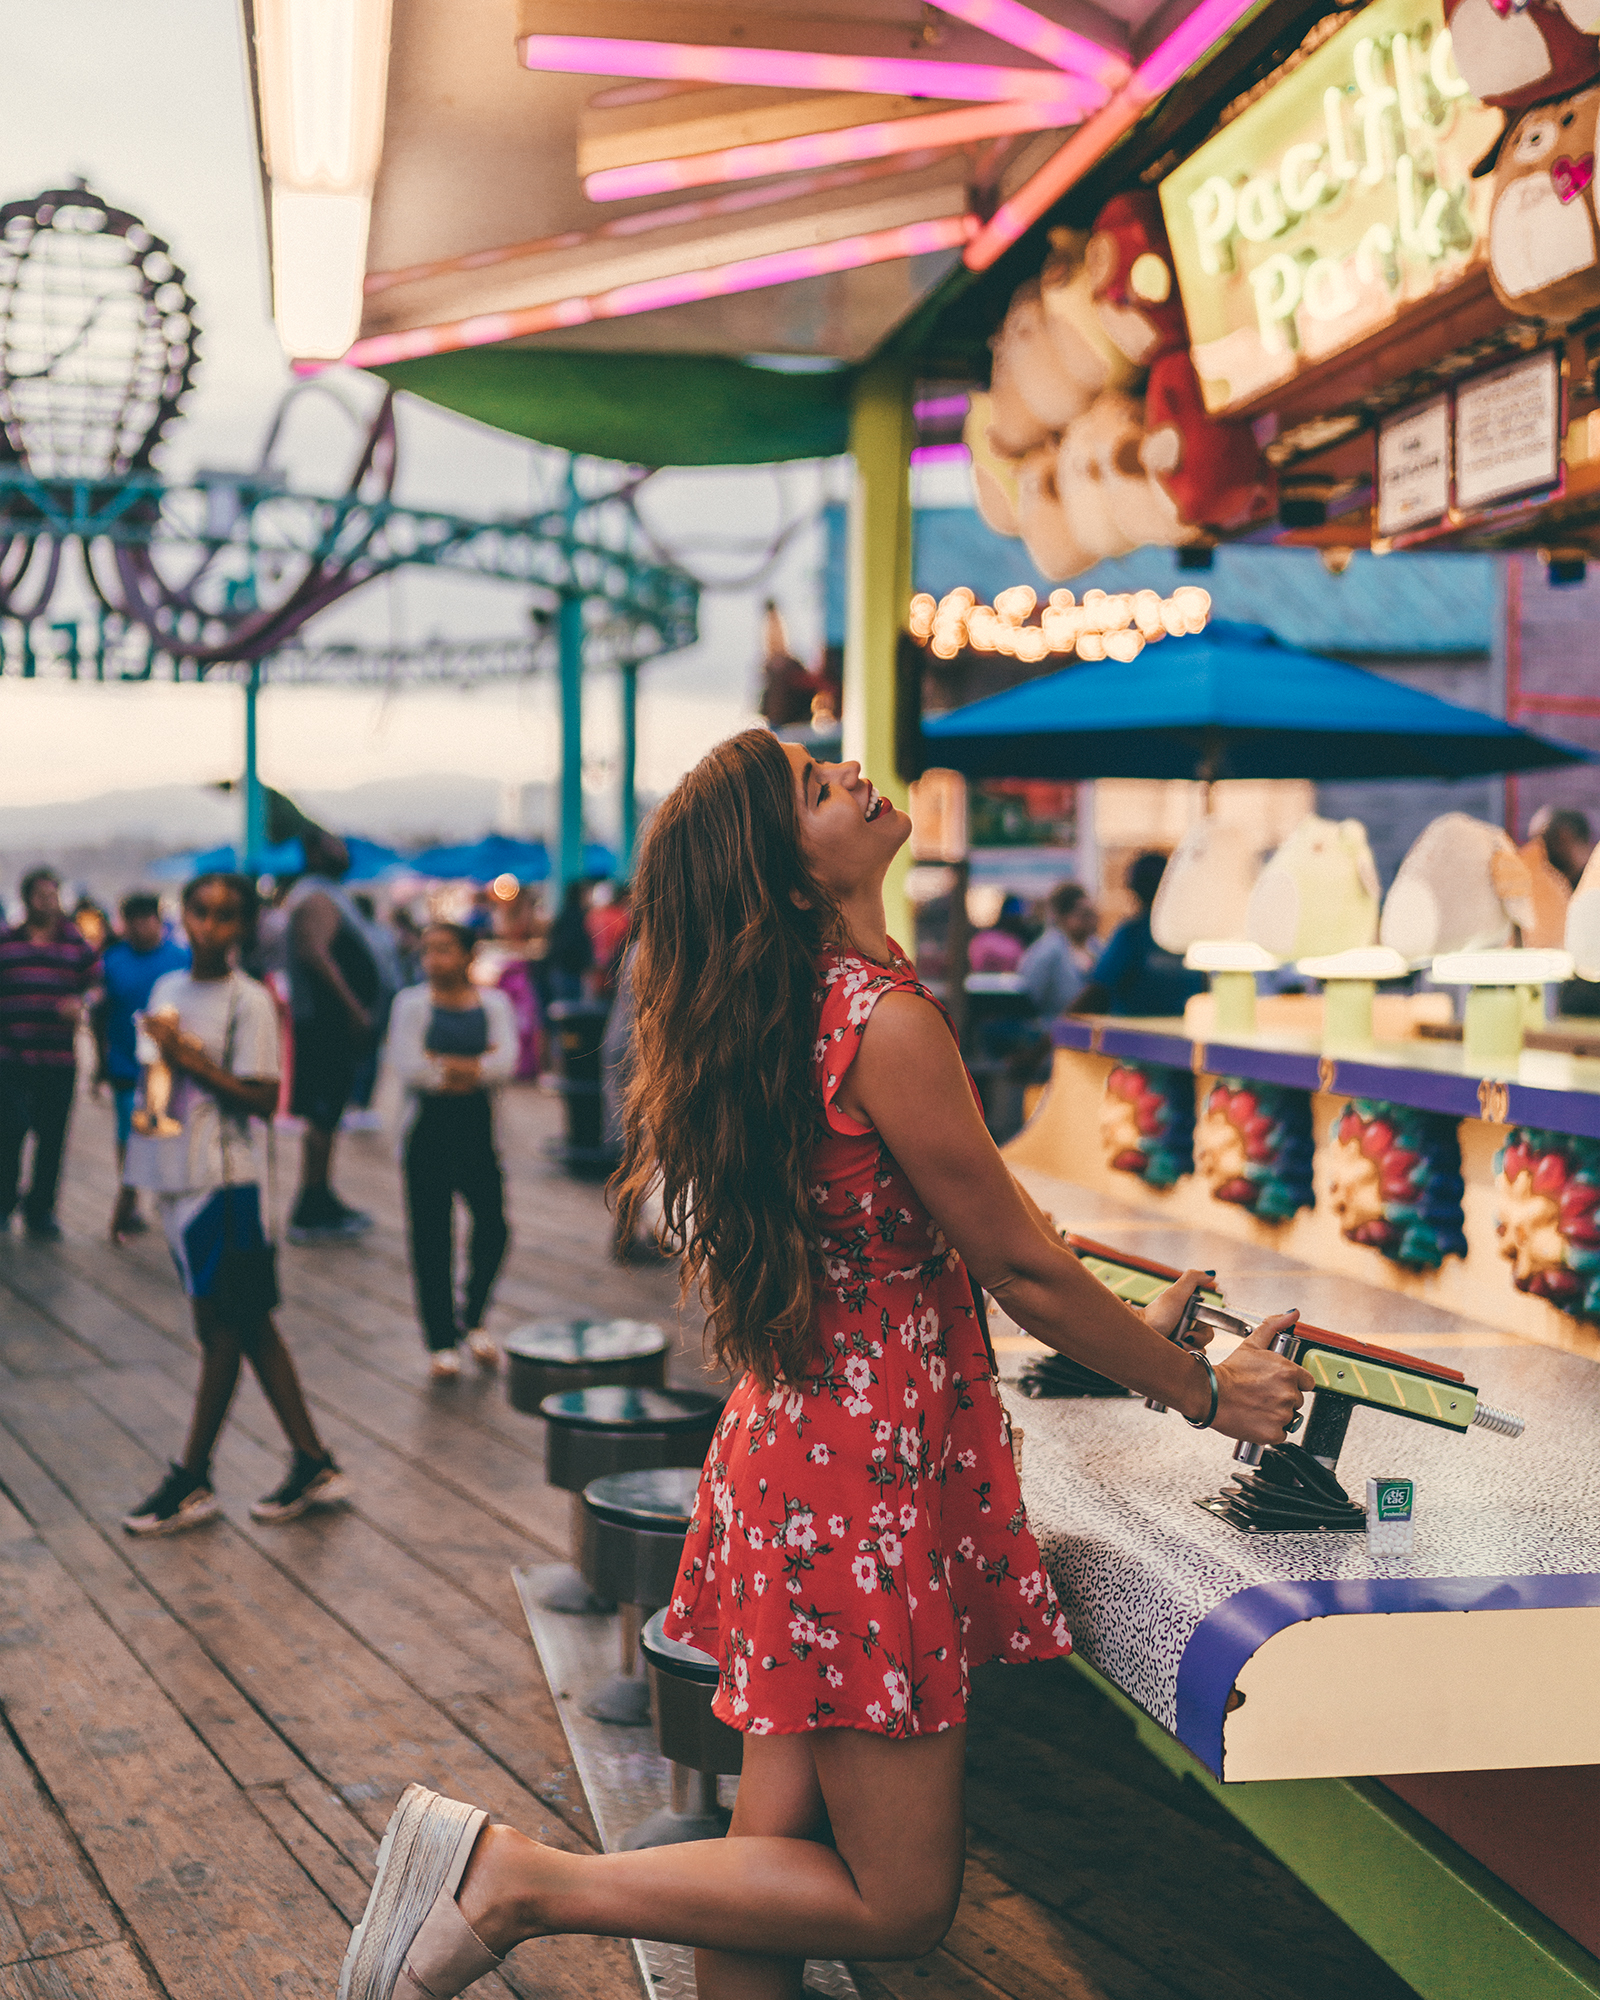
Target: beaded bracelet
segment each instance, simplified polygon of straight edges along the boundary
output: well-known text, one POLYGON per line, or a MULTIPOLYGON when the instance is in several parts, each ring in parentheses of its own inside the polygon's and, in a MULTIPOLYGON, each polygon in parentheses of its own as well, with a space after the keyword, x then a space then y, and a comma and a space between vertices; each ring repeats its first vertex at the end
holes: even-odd
POLYGON ((1210 1404, 1206 1415, 1200 1419, 1185 1418, 1192 1428, 1208 1430, 1214 1421, 1218 1411, 1220 1387, 1217 1372, 1208 1355, 1201 1350, 1191 1350, 1193 1359, 1205 1368, 1208 1375, 1210 1387, 1210 1404))

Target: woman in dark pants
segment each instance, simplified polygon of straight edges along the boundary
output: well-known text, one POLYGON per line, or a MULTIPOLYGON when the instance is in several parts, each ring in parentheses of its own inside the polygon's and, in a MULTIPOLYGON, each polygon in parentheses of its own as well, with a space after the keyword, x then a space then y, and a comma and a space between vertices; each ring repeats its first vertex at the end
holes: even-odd
POLYGON ((420 957, 427 984, 406 988, 394 1001, 387 1053, 407 1097, 403 1160, 414 1283, 433 1380, 452 1379, 460 1374, 459 1343, 463 1337, 480 1368, 498 1367, 498 1349, 482 1325, 508 1240, 501 1169, 494 1145, 492 1091, 514 1073, 519 1045, 515 1018, 506 996, 493 987, 475 987, 469 976, 475 939, 464 927, 437 922, 424 930, 420 957), (453 1211, 459 1193, 472 1218, 467 1292, 458 1317, 455 1294, 453 1211))

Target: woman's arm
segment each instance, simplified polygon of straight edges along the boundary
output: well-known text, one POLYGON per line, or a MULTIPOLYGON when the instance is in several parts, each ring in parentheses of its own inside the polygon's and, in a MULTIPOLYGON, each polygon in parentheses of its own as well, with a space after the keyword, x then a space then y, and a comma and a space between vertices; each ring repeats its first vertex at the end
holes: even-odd
MULTIPOLYGON (((1170 1343, 1090 1275, 1023 1198, 983 1124, 952 1036, 932 1005, 911 995, 890 993, 877 1003, 836 1101, 848 1117, 874 1126, 969 1269, 1015 1321, 1039 1339, 1134 1391, 1199 1418, 1209 1406, 1209 1383, 1192 1355, 1170 1343)), ((1220 1393, 1215 1428, 1229 1436, 1265 1443, 1281 1441, 1312 1380, 1307 1371, 1269 1351, 1271 1339, 1293 1320, 1288 1314, 1267 1321, 1217 1369, 1220 1393)))
POLYGON ((385 1059, 405 1089, 436 1091, 443 1087, 443 1070, 438 1060, 427 1053, 424 1044, 430 1010, 429 988, 414 985, 397 995, 393 1004, 385 1047, 385 1059))
POLYGON ((515 1073, 519 1050, 519 1038, 515 1016, 508 997, 497 988, 480 989, 480 998, 484 1007, 488 1029, 488 1048, 479 1061, 479 1080, 482 1085, 491 1087, 508 1081, 515 1073))

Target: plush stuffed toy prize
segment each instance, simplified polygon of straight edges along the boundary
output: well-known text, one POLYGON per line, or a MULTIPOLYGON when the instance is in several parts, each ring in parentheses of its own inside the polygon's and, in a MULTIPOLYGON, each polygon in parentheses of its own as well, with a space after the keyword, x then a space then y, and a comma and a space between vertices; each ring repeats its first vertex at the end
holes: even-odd
POLYGON ((1140 454, 1145 469, 1158 481, 1186 525, 1234 528, 1271 513, 1276 506, 1276 476, 1261 454, 1249 424, 1220 422, 1207 413, 1199 380, 1187 348, 1160 356, 1151 367, 1145 407, 1145 437, 1140 454))
POLYGON ((1451 33, 1452 53, 1459 74, 1480 101, 1513 113, 1580 89, 1600 75, 1600 0, 1445 0, 1444 13, 1451 33))
POLYGON ((1514 845, 1502 829, 1459 812, 1439 816, 1426 827, 1406 854, 1383 906, 1379 940, 1411 961, 1432 957, 1436 954, 1499 948, 1510 943, 1513 925, 1531 929, 1534 917, 1531 876, 1514 845))
POLYGON ((1503 306, 1519 316, 1562 326, 1600 306, 1600 248, 1596 237, 1594 179, 1597 117, 1600 113, 1600 88, 1589 88, 1561 102, 1544 105, 1523 115, 1502 148, 1495 168, 1489 235, 1489 271, 1493 290, 1503 306))
POLYGON ((1084 261, 1096 314, 1107 337, 1136 368, 1149 368, 1159 356, 1188 347, 1188 333, 1184 310, 1173 271, 1170 248, 1157 195, 1151 189, 1115 196, 1100 213, 1086 247, 1084 261))
POLYGON ((1303 819, 1266 864, 1250 895, 1246 927, 1248 938, 1282 960, 1331 955, 1372 943, 1377 932, 1379 881, 1364 826, 1352 818, 1337 823, 1312 814, 1303 819))

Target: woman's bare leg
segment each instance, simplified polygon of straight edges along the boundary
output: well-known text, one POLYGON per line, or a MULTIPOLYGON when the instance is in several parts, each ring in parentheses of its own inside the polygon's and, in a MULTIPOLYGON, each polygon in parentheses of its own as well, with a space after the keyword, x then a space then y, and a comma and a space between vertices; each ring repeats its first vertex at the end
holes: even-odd
MULTIPOLYGON (((827 1838, 827 1817, 809 1735, 777 1735, 745 1739, 745 1758, 728 1838, 781 1837, 819 1842, 827 1838)), ((779 1957, 698 1949, 695 1954, 697 2000, 801 2000, 805 1959, 799 1956, 779 1957)))
MULTIPOLYGON (((786 1835, 759 1835, 597 1856, 575 1855, 539 1845, 505 1826, 489 1826, 480 1834, 458 1898, 464 1917, 490 1948, 502 1953, 527 1937, 560 1933, 643 1937, 729 1955, 765 1958, 831 1957, 881 1959, 921 1956, 943 1937, 959 1899, 964 1860, 964 1729, 902 1741, 838 1728, 807 1737, 835 1846, 786 1835)), ((749 1775, 758 1775, 770 1739, 746 1737, 749 1775)))

